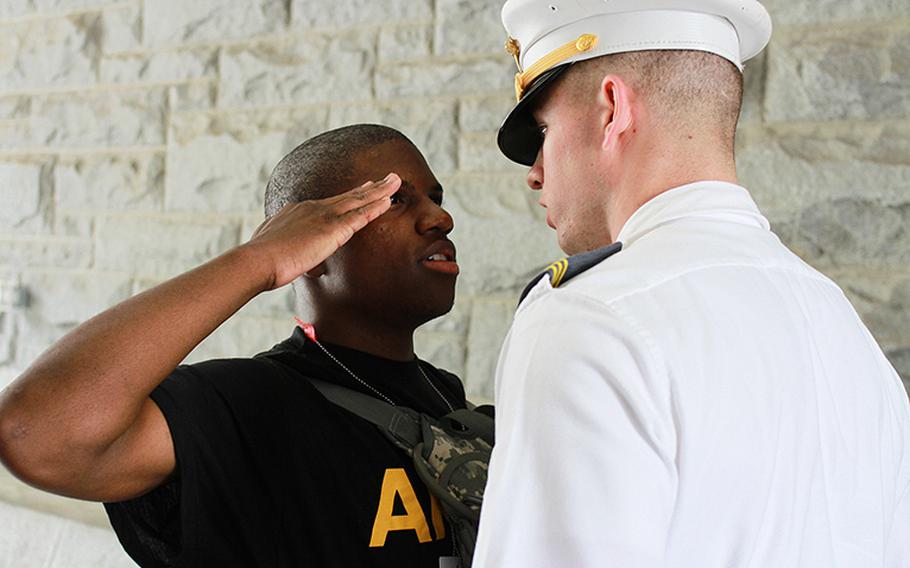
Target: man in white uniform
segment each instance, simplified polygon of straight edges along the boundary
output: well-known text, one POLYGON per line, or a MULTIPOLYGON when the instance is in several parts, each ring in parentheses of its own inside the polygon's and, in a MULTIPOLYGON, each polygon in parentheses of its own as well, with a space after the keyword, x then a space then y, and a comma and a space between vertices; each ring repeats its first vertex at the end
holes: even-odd
POLYGON ((792 254, 771 231, 746 189, 737 184, 732 144, 742 99, 742 63, 760 52, 771 37, 771 21, 765 9, 755 0, 509 0, 502 9, 510 49, 519 66, 516 84, 518 103, 499 130, 499 146, 506 156, 530 167, 527 184, 537 191, 562 248, 573 257, 555 265, 525 293, 505 343, 496 374, 496 439, 474 567, 621 567, 766 568, 811 567, 910 567, 910 406, 901 381, 837 285, 792 254))

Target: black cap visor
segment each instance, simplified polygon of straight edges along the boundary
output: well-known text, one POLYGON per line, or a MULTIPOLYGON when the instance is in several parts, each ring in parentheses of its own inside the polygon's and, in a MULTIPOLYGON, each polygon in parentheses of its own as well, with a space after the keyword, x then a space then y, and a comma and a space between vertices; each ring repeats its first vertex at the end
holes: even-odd
POLYGON ((504 120, 498 132, 497 143, 502 153, 508 158, 513 161, 526 166, 532 166, 543 142, 543 136, 531 112, 532 108, 531 103, 538 98, 541 92, 567 69, 571 66, 571 63, 565 63, 544 72, 533 81, 522 97, 504 120))

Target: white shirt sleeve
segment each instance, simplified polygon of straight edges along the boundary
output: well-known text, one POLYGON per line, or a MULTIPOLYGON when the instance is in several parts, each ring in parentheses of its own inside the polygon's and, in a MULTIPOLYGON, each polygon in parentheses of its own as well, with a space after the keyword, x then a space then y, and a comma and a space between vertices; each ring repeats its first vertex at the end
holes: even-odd
POLYGON ((590 298, 558 289, 519 312, 505 344, 497 372, 496 440, 481 518, 479 538, 473 565, 478 568, 574 567, 628 567, 645 568, 661 566, 676 494, 675 437, 667 374, 652 342, 629 316, 590 298))
POLYGON ((886 543, 885 556, 885 568, 903 568, 910 557, 910 525, 910 484, 898 499, 893 521, 888 539, 886 543))

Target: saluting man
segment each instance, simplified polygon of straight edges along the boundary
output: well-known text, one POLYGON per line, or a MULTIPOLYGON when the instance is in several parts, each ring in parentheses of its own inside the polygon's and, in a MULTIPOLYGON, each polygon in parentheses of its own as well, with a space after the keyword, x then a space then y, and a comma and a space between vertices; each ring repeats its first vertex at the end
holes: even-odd
POLYGON ((541 567, 910 567, 910 404, 898 376, 837 286, 788 250, 770 230, 746 188, 737 184, 733 140, 742 102, 742 65, 765 47, 771 36, 771 17, 755 0, 508 0, 501 14, 517 64, 516 104, 502 125, 497 142, 505 156, 528 167, 527 184, 537 192, 568 260, 555 264, 525 292, 504 346, 496 376, 496 438, 474 566, 484 568, 541 567))

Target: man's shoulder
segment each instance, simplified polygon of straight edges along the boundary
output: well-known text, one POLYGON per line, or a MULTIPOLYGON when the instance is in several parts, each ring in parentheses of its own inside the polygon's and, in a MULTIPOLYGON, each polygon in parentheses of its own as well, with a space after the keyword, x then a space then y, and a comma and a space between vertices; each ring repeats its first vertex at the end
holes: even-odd
MULTIPOLYGON (((267 350, 258 353, 252 356, 238 357, 222 357, 209 359, 182 364, 176 368, 172 376, 193 376, 198 378, 223 380, 232 379, 242 380, 255 379, 259 380, 286 375, 287 371, 280 362, 288 357, 297 354, 292 336, 276 344, 267 350)), ((305 357, 296 356, 294 362, 294 366, 305 369, 309 366, 305 357)))
POLYGON ((216 358, 182 364, 178 368, 199 376, 208 376, 226 374, 254 372, 268 372, 273 369, 269 363, 261 356, 257 355, 250 357, 234 357, 216 358))
POLYGON ((169 379, 178 380, 233 381, 261 380, 281 376, 282 372, 269 357, 257 355, 252 357, 218 358, 183 364, 177 367, 169 379))
POLYGON ((732 240, 716 233, 714 228, 694 225, 690 227, 669 226, 660 228, 628 244, 623 243, 622 249, 556 287, 546 278, 538 280, 522 301, 516 319, 550 319, 555 312, 571 311, 571 306, 581 303, 588 311, 612 311, 637 301, 649 302, 664 295, 669 301, 679 295, 680 284, 689 291, 693 288, 706 293, 714 286, 721 286, 727 280, 717 277, 722 273, 729 274, 731 269, 741 278, 748 278, 752 271, 785 270, 794 278, 823 278, 790 251, 770 232, 753 232, 732 240))
POLYGON ((306 374, 307 366, 306 361, 295 362, 293 371, 278 359, 279 352, 273 350, 250 357, 218 358, 183 364, 177 367, 159 386, 155 393, 167 393, 172 397, 179 399, 195 399, 215 397, 237 401, 264 402, 263 397, 268 398, 279 397, 290 390, 311 392, 312 387, 300 378, 300 374, 306 374))
POLYGON ((521 297, 516 318, 529 318, 534 314, 559 312, 579 303, 585 304, 594 309, 640 288, 642 283, 656 279, 659 273, 666 273, 666 267, 656 267, 644 262, 641 254, 626 251, 620 243, 615 243, 614 247, 602 258, 572 273, 572 262, 575 257, 570 257, 552 264, 526 288, 521 297))
POLYGON ((693 223, 686 226, 669 225, 659 228, 626 246, 608 261, 594 267, 568 284, 565 289, 575 293, 613 301, 640 294, 660 293, 682 279, 707 282, 713 281, 716 270, 749 268, 758 271, 784 270, 794 275, 815 278, 821 276, 796 256, 772 232, 744 227, 737 233, 729 234, 729 228, 693 223))

